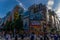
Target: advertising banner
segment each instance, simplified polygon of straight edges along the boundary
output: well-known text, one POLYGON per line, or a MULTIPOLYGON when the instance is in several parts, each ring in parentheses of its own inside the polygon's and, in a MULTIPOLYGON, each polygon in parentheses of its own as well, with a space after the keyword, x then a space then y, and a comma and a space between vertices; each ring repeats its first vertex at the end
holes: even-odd
POLYGON ((39 26, 40 24, 40 22, 38 21, 30 21, 30 26, 39 26))

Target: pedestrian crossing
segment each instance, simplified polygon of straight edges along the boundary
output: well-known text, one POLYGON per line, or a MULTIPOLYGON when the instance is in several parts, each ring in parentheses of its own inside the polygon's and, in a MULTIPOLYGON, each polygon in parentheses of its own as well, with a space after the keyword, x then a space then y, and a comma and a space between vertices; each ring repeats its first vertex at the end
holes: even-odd
MULTIPOLYGON (((28 37, 24 37, 24 39, 23 40, 30 40, 30 38, 28 37)), ((35 39, 33 40, 42 40, 38 37, 35 39)), ((4 38, 0 38, 0 40, 7 40, 4 38)), ((49 40, 54 40, 54 38, 49 38, 49 40)), ((12 39, 8 39, 11 40, 15 40, 15 38, 10 38, 12 39)), ((17 40, 22 40, 21 38, 17 38, 17 40)), ((60 38, 57 39, 60 40, 60 38)), ((44 38, 42 39, 44 40, 44 38)))
MULTIPOLYGON (((30 38, 28 36, 26 39, 26 36, 23 40, 30 40, 30 38)), ((5 38, 1 38, 0 40, 5 40, 5 38)), ((11 38, 11 40, 15 40, 15 38, 11 38)), ((18 38, 18 40, 22 40, 21 38, 18 38)), ((40 40, 38 37, 37 40, 40 40)), ((10 39, 9 38, 9 40, 10 40, 10 39)))

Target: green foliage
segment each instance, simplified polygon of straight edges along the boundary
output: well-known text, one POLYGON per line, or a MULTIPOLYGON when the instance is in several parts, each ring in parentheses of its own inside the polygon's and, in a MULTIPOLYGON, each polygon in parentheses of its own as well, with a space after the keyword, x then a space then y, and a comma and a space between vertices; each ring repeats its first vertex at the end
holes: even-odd
POLYGON ((19 15, 19 17, 15 22, 15 26, 17 27, 15 27, 19 32, 19 30, 23 30, 23 22, 21 18, 21 15, 19 15))
POLYGON ((12 30, 13 32, 14 28, 19 31, 22 30, 23 30, 23 22, 21 18, 21 15, 19 15, 19 18, 17 20, 9 22, 10 21, 6 21, 6 25, 4 26, 4 30, 8 31, 11 30, 12 30))

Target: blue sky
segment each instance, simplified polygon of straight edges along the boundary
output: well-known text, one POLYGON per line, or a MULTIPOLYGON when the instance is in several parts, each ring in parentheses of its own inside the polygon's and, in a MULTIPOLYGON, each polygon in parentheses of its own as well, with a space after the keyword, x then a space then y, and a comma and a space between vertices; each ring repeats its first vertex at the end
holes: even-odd
POLYGON ((0 16, 1 18, 5 16, 7 12, 10 12, 8 11, 12 10, 12 8, 18 3, 14 0, 0 0, 0 16))
POLYGON ((0 0, 0 18, 4 17, 8 11, 8 12, 14 8, 15 5, 17 4, 22 3, 23 7, 27 9, 31 5, 35 3, 39 4, 38 3, 42 3, 48 5, 48 8, 51 8, 52 10, 54 9, 58 15, 59 15, 60 12, 59 11, 60 10, 60 7, 59 4, 60 4, 60 0, 52 0, 52 3, 50 4, 49 3, 51 0, 18 0, 17 2, 16 0, 0 0), (49 4, 51 7, 49 7, 49 4), (19 1, 19 2, 18 1, 19 1), (52 8, 51 8, 52 7, 52 8))

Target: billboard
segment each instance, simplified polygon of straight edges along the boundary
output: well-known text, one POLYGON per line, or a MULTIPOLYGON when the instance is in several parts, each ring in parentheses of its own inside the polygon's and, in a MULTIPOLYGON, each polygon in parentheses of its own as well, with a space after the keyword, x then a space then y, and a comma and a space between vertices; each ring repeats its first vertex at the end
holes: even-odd
POLYGON ((30 25, 33 26, 35 26, 36 24, 36 26, 40 25, 40 21, 30 21, 30 25))
POLYGON ((14 12, 14 18, 15 20, 18 19, 19 15, 18 12, 14 12))
POLYGON ((31 19, 30 24, 30 32, 33 32, 37 34, 38 33, 39 33, 42 28, 41 23, 42 22, 34 20, 32 21, 31 19))
POLYGON ((45 15, 41 12, 36 12, 38 13, 31 13, 30 15, 30 19, 33 20, 44 20, 45 15))

